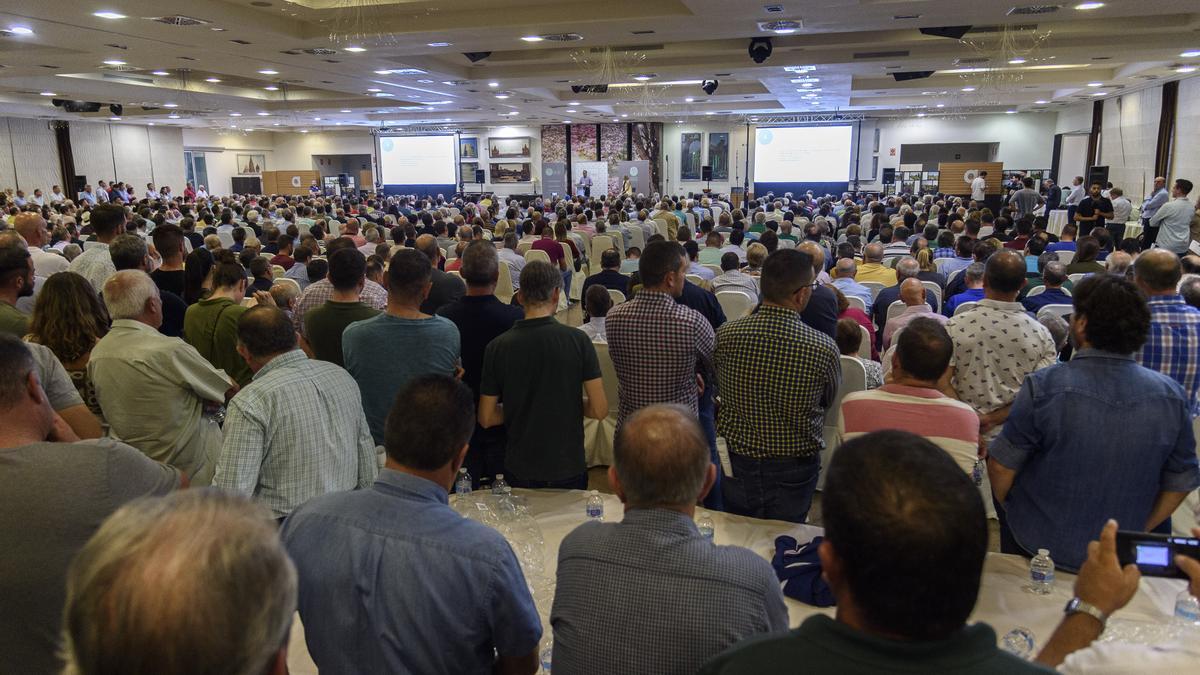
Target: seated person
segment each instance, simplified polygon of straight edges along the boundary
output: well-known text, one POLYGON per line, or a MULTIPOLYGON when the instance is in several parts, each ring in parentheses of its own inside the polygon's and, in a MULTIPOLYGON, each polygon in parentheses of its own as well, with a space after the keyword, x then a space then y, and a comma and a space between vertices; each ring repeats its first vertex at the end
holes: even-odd
POLYGON ((588 318, 587 322, 578 327, 595 343, 606 343, 605 322, 606 315, 613 305, 613 301, 608 289, 597 284, 589 288, 584 297, 584 304, 588 318))
POLYGON ((873 360, 860 358, 858 354, 864 338, 860 325, 854 318, 840 318, 837 322, 835 339, 841 356, 854 359, 862 365, 865 372, 867 389, 873 389, 883 385, 883 374, 881 364, 873 360))
POLYGON ((953 296, 946 301, 943 314, 948 317, 952 317, 959 306, 967 302, 978 302, 984 299, 983 281, 986 267, 983 263, 976 262, 967 267, 963 274, 965 281, 966 290, 953 296))
POLYGON ((586 278, 583 284, 582 293, 585 297, 590 286, 598 284, 607 289, 619 291, 628 298, 629 294, 629 277, 620 271, 622 264, 619 253, 616 249, 610 249, 601 253, 601 271, 586 278))
POLYGON ((713 279, 711 283, 713 292, 728 291, 739 291, 754 299, 758 299, 760 295, 758 283, 758 278, 746 274, 740 270, 740 262, 737 255, 731 252, 721 255, 720 263, 723 273, 713 279))
POLYGON ((1063 286, 1068 280, 1066 274, 1067 266, 1056 260, 1047 263, 1042 271, 1042 279, 1045 290, 1038 294, 1027 295, 1020 301, 1026 310, 1036 315, 1042 307, 1052 304, 1071 304, 1072 300, 1071 295, 1063 290, 1063 286))

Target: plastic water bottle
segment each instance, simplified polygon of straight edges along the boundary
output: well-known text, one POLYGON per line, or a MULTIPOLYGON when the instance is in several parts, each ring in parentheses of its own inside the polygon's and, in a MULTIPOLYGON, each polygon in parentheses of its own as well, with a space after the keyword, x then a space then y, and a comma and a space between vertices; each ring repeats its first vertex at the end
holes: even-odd
POLYGON ((604 509, 604 503, 602 498, 597 490, 591 490, 586 505, 586 514, 588 519, 599 522, 603 521, 604 509))
POLYGON ((972 473, 972 477, 975 485, 978 487, 982 485, 985 471, 985 463, 983 459, 978 459, 974 465, 972 473))
POLYGON ((1001 648, 1006 651, 1022 659, 1028 660, 1033 655, 1036 644, 1035 636, 1030 629, 1023 627, 1016 627, 1004 635, 1001 641, 1001 648))
POLYGON ((493 495, 499 497, 511 496, 511 487, 505 482, 503 474, 497 474, 492 484, 491 489, 493 495))
POLYGON ((460 467, 455 484, 455 491, 456 495, 463 496, 472 493, 472 479, 466 467, 460 467))
POLYGON ((1047 549, 1039 549, 1037 555, 1030 561, 1030 574, 1031 584, 1029 588, 1033 593, 1045 595, 1050 594, 1053 587, 1055 575, 1054 564, 1047 549))
POLYGON ((545 675, 550 675, 552 666, 553 639, 551 638, 546 640, 544 645, 539 653, 539 659, 542 671, 545 675))
POLYGON ((1175 621, 1182 624, 1200 626, 1200 601, 1195 596, 1191 595, 1189 588, 1185 587, 1176 597, 1174 612, 1175 621))
POLYGON ((696 524, 699 531, 702 536, 710 541, 714 540, 715 530, 715 523, 708 511, 702 511, 698 519, 696 524))

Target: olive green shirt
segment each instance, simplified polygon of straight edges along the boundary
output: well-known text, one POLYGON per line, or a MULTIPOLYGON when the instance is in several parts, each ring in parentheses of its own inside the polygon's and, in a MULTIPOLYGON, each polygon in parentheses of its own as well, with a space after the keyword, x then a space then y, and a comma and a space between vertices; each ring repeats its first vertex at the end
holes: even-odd
POLYGON ((217 297, 202 300, 188 307, 184 319, 184 339, 216 368, 223 370, 242 388, 251 382, 253 374, 248 365, 237 351, 237 321, 247 308, 227 298, 217 297))
POLYGON ((0 302, 0 334, 10 334, 20 338, 28 333, 29 316, 21 312, 15 307, 5 302, 0 302))
POLYGON ((381 313, 359 301, 351 302, 338 302, 330 300, 308 312, 303 319, 305 327, 305 337, 313 351, 314 358, 344 367, 342 344, 343 331, 352 323, 372 318, 381 313))

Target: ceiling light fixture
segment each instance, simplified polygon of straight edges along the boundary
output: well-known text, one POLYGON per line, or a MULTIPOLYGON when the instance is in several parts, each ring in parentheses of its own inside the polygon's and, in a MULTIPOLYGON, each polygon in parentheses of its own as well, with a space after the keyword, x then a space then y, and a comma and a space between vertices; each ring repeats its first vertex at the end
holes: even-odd
POLYGON ((658 76, 655 74, 638 74, 633 76, 633 79, 640 82, 646 82, 658 76))
POLYGON ((338 112, 345 113, 350 113, 353 111, 349 109, 342 109, 338 112))
POLYGON ((1191 50, 1180 53, 1180 58, 1189 58, 1200 57, 1200 50, 1191 50))
POLYGON ((242 116, 242 113, 237 112, 234 112, 230 113, 231 118, 232 117, 238 117, 242 116))
POLYGON ((259 74, 268 75, 276 75, 280 72, 272 69, 262 69, 258 71, 259 74))
POLYGON ((941 103, 939 103, 934 107, 939 108, 944 108, 945 106, 945 104, 941 103))
POLYGON ((972 92, 976 91, 976 87, 969 86, 961 88, 961 91, 966 92, 972 92))
POLYGON ((917 113, 916 117, 925 117, 926 115, 926 113, 922 113, 924 112, 920 113, 917 113))
POLYGON ((93 16, 106 19, 114 20, 127 18, 126 16, 117 12, 105 10, 106 11, 98 11, 93 13, 93 16))
POLYGON ((495 98, 502 100, 510 98, 510 94, 501 92, 502 93, 499 93, 495 94, 495 98))
POLYGON ((1043 105, 1047 104, 1047 100, 1041 99, 1035 101, 1035 104, 1039 105, 1043 105))
POLYGON ((308 131, 307 129, 304 129, 300 130, 300 133, 308 133, 308 131))
POLYGON ((1106 4, 1103 2, 1084 2, 1074 6, 1074 9, 1082 11, 1092 10, 1100 8, 1106 4))
POLYGON ((168 116, 169 119, 180 119, 180 115, 173 113, 169 115, 168 116))
POLYGON ((204 80, 209 83, 219 83, 222 81, 218 78, 212 77, 208 78, 204 80))
POLYGON ((1176 68, 1175 72, 1183 74, 1187 74, 1189 73, 1196 72, 1197 67, 1193 66, 1182 66, 1177 68, 1176 68))
POLYGON ((349 46, 344 48, 344 51, 352 53, 359 53, 367 51, 366 48, 359 46, 349 46))
POLYGON ((21 35, 30 35, 34 33, 32 29, 26 26, 20 25, 13 25, 8 27, 7 32, 12 34, 21 35))
POLYGON ((544 40, 544 38, 540 36, 536 35, 530 35, 528 36, 524 36, 520 38, 522 41, 534 43, 535 42, 540 42, 544 40))
POLYGON ((321 117, 312 117, 313 121, 321 121, 321 117))
POLYGON ((260 111, 256 113, 259 116, 269 116, 270 113, 265 111, 260 111))
POLYGON ((572 101, 567 104, 570 106, 577 106, 581 104, 577 101, 572 101))
POLYGON ((56 96, 55 92, 44 91, 39 93, 42 96, 56 96))
POLYGON ((1018 112, 1015 110, 1009 110, 1005 111, 1005 114, 1015 114, 1018 112))
POLYGON ((117 116, 114 116, 109 118, 112 121, 121 121, 122 118, 117 116))
POLYGON ((270 85, 263 88, 266 90, 269 91, 278 91, 279 87, 274 85, 270 85))
POLYGON ((1018 65, 1026 63, 1028 61, 1022 57, 1014 57, 1016 58, 1009 59, 1007 63, 1014 65, 1018 65))
POLYGON ((381 89, 377 88, 368 88, 367 91, 370 92, 374 93, 382 91, 381 89))
POLYGON ((170 109, 175 108, 177 108, 179 104, 173 103, 166 103, 162 105, 164 106, 162 107, 170 109))
POLYGON ((569 120, 564 120, 563 119, 562 124, 570 124, 573 123, 569 120))
POLYGON ((116 59, 110 59, 102 62, 107 65, 114 66, 119 66, 126 65, 126 62, 124 60, 116 59))
POLYGON ((453 44, 449 42, 431 42, 426 44, 427 46, 437 48, 443 47, 447 47, 453 44))
POLYGON ((1089 87, 1100 87, 1104 84, 1101 82, 1090 82, 1086 84, 1089 87))
POLYGON ((683 100, 687 103, 692 103, 695 101, 694 97, 687 97, 683 100))
POLYGON ((155 70, 157 71, 152 71, 152 75, 164 77, 169 76, 169 72, 161 70, 155 70))

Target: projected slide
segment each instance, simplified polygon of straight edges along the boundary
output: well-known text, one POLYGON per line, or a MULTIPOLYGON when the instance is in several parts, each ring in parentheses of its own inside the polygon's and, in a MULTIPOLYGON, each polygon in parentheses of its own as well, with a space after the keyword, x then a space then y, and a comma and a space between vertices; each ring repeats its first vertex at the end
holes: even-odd
POLYGON ((849 178, 851 156, 852 126, 825 126, 762 128, 757 131, 754 161, 754 183, 824 183, 847 182, 849 178))
POLYGON ((452 135, 430 136, 384 136, 379 139, 379 161, 382 183, 386 185, 457 185, 456 137, 452 135))

